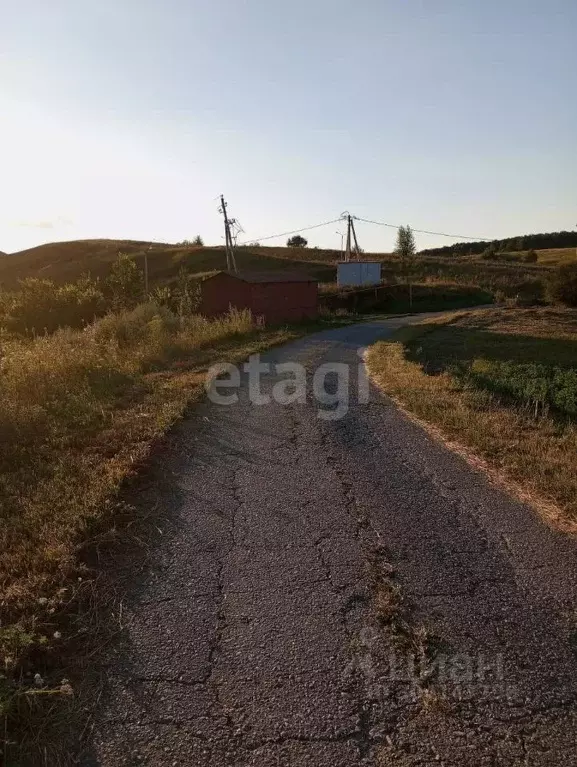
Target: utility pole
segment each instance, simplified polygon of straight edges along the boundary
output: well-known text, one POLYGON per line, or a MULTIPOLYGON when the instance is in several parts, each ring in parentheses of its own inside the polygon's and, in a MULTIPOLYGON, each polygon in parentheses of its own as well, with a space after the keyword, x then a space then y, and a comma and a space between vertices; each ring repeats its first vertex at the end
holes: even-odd
POLYGON ((150 243, 148 249, 144 253, 144 280, 145 296, 148 297, 149 291, 149 281, 148 258, 148 254, 152 249, 152 243, 150 243))
POLYGON ((356 232, 354 225, 353 217, 351 215, 350 219, 350 223, 353 236, 357 260, 359 260, 360 252, 360 251, 357 239, 356 232))
POLYGON ((348 262, 351 260, 351 234, 354 244, 354 250, 358 261, 360 252, 355 229, 354 224, 354 217, 348 212, 342 215, 346 216, 347 222, 346 250, 344 260, 348 262))
POLYGON ((347 212, 347 226, 346 245, 345 256, 344 260, 347 262, 350 261, 351 245, 351 216, 347 212))
POLYGON ((225 229, 225 248, 226 254, 227 270, 237 272, 236 261, 235 261, 233 241, 231 231, 231 227, 235 222, 234 218, 229 220, 227 213, 227 204, 224 199, 223 195, 220 196, 221 204, 219 212, 223 213, 225 229))

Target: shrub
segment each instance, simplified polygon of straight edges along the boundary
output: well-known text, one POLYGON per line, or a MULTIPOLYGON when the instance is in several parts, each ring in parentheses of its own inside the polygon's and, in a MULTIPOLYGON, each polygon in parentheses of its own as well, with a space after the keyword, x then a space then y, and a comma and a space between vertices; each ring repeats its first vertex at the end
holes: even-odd
POLYGON ((547 286, 548 297, 554 302, 563 304, 570 307, 577 307, 577 263, 568 263, 560 266, 553 272, 548 281, 547 286))
POLYGON ((527 263, 536 263, 538 260, 538 255, 536 251, 532 249, 525 254, 525 255, 523 260, 527 263))
POLYGON ((180 316, 167 307, 153 302, 139 305, 131 311, 109 314, 89 329, 90 338, 94 340, 102 352, 112 356, 123 370, 146 372, 178 358, 185 358, 198 350, 240 334, 249 333, 253 326, 250 310, 240 311, 233 309, 224 317, 211 320, 198 315, 180 316))
POLYGON ((519 306, 529 306, 541 303, 545 298, 545 289, 543 283, 539 280, 533 280, 529 279, 522 282, 517 285, 517 292, 515 295, 515 303, 519 306))
POLYGON ((117 314, 111 313, 95 324, 91 330, 94 340, 99 344, 104 345, 112 343, 120 349, 128 349, 150 340, 150 332, 152 326, 168 334, 175 332, 179 326, 179 320, 168 308, 155 303, 139 304, 134 310, 117 314))
POLYGON ((1 312, 4 316, 3 323, 9 332, 24 335, 39 335, 45 333, 51 333, 61 327, 81 328, 103 314, 106 308, 105 298, 98 284, 86 276, 74 283, 57 286, 50 280, 29 278, 19 282, 20 290, 2 295, 1 312))
POLYGON ((491 260, 495 259, 496 254, 496 250, 495 246, 492 242, 481 254, 481 258, 484 260, 491 260))

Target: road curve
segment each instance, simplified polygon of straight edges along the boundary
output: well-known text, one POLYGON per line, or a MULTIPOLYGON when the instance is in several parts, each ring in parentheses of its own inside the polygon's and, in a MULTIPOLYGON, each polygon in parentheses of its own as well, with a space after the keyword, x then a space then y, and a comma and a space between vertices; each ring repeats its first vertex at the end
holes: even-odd
MULTIPOLYGON (((326 331, 272 351, 262 359, 273 363, 297 361, 312 375, 320 363, 339 362, 351 366, 350 409, 343 419, 327 420, 339 405, 318 402, 310 393, 305 404, 251 404, 244 376, 236 404, 225 406, 206 401, 177 429, 170 455, 160 462, 145 501, 173 519, 173 528, 130 594, 124 611, 125 641, 112 656, 106 672, 108 686, 95 719, 90 743, 80 762, 86 767, 146 764, 203 767, 317 767, 465 765, 513 765, 539 767, 577 764, 577 542, 543 525, 531 509, 510 498, 407 419, 393 404, 373 389, 367 404, 357 402, 358 350, 409 321, 401 318, 326 331)), ((264 394, 287 373, 272 372, 261 380, 264 394)))

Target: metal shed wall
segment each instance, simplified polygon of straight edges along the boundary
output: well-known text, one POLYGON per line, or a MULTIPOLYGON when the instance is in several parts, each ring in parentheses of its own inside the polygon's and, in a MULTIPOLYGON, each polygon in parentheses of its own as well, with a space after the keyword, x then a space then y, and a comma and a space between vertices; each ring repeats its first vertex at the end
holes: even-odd
POLYGON ((347 262, 339 262, 337 265, 337 282, 339 286, 349 286, 372 285, 379 284, 381 280, 381 262, 367 261, 349 261, 347 262))
POLYGON ((232 306, 238 309, 251 308, 250 284, 223 272, 203 281, 200 286, 201 294, 200 313, 207 317, 212 317, 226 314, 232 306))
POLYGON ((264 317, 267 322, 275 323, 290 320, 294 321, 316 318, 318 311, 318 292, 317 283, 313 282, 272 282, 268 283, 254 283, 250 284, 251 292, 251 308, 254 315, 264 317))
POLYGON ((201 296, 200 313, 209 318, 227 313, 231 306, 240 309, 250 309, 255 318, 263 318, 265 322, 274 324, 286 321, 296 321, 304 319, 315 319, 318 313, 318 287, 315 281, 299 281, 291 282, 290 280, 274 281, 274 275, 271 275, 270 280, 249 281, 228 273, 220 273, 201 283, 201 296))

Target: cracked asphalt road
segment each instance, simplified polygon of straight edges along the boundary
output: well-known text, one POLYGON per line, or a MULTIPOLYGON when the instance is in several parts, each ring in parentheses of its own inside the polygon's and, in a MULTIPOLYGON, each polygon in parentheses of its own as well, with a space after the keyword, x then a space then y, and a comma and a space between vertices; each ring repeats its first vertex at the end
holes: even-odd
MULTIPOLYGON (((226 407, 205 402, 178 428, 170 458, 161 462, 145 499, 173 517, 174 528, 131 593, 125 610, 126 640, 112 656, 107 671, 108 687, 95 720, 90 747, 81 762, 85 767, 131 765, 352 767, 356 765, 529 765, 537 767, 577 764, 577 567, 577 542, 543 525, 531 509, 510 498, 407 419, 392 403, 372 389, 369 404, 356 404, 354 374, 349 414, 337 421, 318 419, 319 403, 251 405, 244 379, 238 404, 226 407), (394 592, 407 604, 404 638, 382 616, 382 599, 394 592)), ((326 331, 273 351, 262 358, 273 362, 300 361, 312 373, 322 361, 346 362, 357 369, 358 350, 409 320, 399 319, 326 331)), ((266 393, 279 378, 271 374, 262 381, 266 393)))

